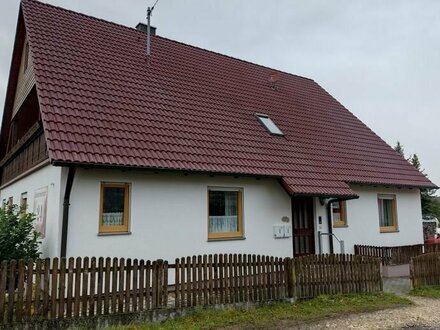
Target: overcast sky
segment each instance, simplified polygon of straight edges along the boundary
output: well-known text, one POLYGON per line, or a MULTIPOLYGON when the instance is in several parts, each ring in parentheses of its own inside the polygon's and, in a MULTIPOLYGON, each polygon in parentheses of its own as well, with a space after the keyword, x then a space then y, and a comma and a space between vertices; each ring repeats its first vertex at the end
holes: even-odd
MULTIPOLYGON (((341 1, 317 0, 278 1, 236 0, 159 0, 152 18, 152 24, 157 27, 157 33, 162 36, 288 72, 312 78, 328 91, 388 143, 393 146, 397 140, 401 140, 407 154, 417 153, 426 172, 436 185, 440 185, 440 148, 438 128, 440 123, 440 1, 388 0, 341 1)), ((44 0, 49 3, 133 27, 140 21, 145 21, 146 7, 153 4, 155 0, 92 0, 44 0)), ((19 4, 19 0, 1 0, 0 9, 0 104, 3 109, 19 4)))

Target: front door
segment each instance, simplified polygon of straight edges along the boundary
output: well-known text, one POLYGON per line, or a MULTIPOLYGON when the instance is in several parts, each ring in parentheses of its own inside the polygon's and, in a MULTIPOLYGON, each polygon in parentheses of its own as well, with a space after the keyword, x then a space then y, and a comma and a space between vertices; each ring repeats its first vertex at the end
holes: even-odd
POLYGON ((314 224, 314 216, 313 197, 292 197, 292 208, 293 230, 293 248, 294 256, 301 256, 315 253, 314 224))

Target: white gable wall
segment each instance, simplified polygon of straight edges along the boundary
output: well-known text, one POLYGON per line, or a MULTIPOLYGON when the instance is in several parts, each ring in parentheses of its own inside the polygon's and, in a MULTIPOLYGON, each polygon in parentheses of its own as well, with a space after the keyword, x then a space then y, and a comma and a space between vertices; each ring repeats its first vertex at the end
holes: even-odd
POLYGON ((19 205, 22 193, 27 192, 28 212, 34 212, 34 198, 36 192, 47 187, 46 234, 44 239, 42 239, 41 251, 43 257, 54 257, 59 256, 60 250, 62 198, 61 191, 64 195, 61 185, 62 168, 48 165, 0 190, 0 202, 13 196, 13 203, 19 205))
POLYGON ((83 256, 126 257, 148 259, 156 259, 160 258, 172 261, 176 258, 195 254, 222 253, 241 253, 262 254, 281 257, 292 256, 293 251, 291 238, 273 239, 273 224, 282 224, 281 218, 285 216, 291 218, 290 198, 275 179, 236 178, 224 176, 170 174, 155 174, 151 172, 124 172, 117 170, 86 170, 78 169, 75 176, 71 198, 67 252, 67 256, 83 256), (213 241, 208 242, 207 233, 207 186, 238 187, 243 189, 244 240, 213 241), (118 235, 98 236, 98 226, 101 182, 122 182, 130 184, 130 235, 118 235))

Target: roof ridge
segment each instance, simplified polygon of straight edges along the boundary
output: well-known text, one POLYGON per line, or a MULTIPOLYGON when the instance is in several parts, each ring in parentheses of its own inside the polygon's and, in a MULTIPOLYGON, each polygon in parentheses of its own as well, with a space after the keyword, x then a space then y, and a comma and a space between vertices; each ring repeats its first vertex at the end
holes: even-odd
MULTIPOLYGON (((171 42, 173 42, 185 46, 193 48, 214 54, 244 63, 274 71, 296 77, 311 81, 316 82, 314 79, 296 74, 278 69, 273 68, 265 65, 260 64, 222 53, 212 50, 204 48, 194 45, 179 41, 159 35, 154 36, 171 42)), ((36 0, 21 0, 22 3, 29 2, 37 3, 37 4, 78 15, 91 19, 105 23, 113 25, 141 33, 145 32, 140 31, 133 27, 130 27, 125 25, 101 18, 78 12, 75 11, 36 0)))

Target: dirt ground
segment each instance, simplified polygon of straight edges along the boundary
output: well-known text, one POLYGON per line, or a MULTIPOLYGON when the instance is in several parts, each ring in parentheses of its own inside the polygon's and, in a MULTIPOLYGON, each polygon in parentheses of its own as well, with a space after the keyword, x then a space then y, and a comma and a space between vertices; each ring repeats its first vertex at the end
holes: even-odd
POLYGON ((440 300, 418 297, 411 297, 407 297, 415 303, 412 305, 393 309, 389 309, 368 313, 342 315, 334 318, 330 318, 304 324, 300 324, 289 321, 283 321, 279 324, 273 325, 272 329, 336 329, 340 330, 351 329, 364 329, 369 330, 384 329, 400 329, 417 330, 440 329, 440 300))

